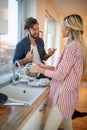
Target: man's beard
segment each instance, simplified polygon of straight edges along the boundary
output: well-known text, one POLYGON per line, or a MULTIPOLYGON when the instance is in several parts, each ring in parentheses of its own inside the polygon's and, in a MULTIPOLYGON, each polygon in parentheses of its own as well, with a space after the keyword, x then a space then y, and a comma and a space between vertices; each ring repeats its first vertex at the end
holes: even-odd
POLYGON ((39 36, 39 32, 37 36, 31 34, 31 33, 30 31, 30 35, 33 39, 37 39, 39 36))

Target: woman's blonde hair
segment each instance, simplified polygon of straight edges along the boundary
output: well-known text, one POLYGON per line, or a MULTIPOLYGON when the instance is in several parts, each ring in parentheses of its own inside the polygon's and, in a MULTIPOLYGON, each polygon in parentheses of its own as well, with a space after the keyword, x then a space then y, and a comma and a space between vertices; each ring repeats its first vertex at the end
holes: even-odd
POLYGON ((83 46, 84 50, 84 65, 83 74, 87 73, 87 66, 86 68, 87 64, 87 60, 86 56, 87 52, 87 46, 83 37, 83 30, 84 24, 83 26, 83 21, 80 15, 76 14, 71 14, 73 15, 70 15, 64 18, 63 25, 66 27, 70 27, 70 32, 67 42, 67 44, 71 43, 69 42, 73 40, 77 41, 83 46))

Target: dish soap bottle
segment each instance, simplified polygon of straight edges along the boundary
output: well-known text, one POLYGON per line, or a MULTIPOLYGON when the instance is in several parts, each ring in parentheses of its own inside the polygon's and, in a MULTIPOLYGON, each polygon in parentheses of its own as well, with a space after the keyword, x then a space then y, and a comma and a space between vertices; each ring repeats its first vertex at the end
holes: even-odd
POLYGON ((33 53, 33 51, 34 47, 35 46, 31 45, 31 50, 30 51, 32 55, 33 53))
MULTIPOLYGON (((33 54, 33 52, 34 46, 32 44, 31 47, 30 53, 33 54)), ((31 61, 30 63, 32 66, 33 62, 33 61, 31 61)))

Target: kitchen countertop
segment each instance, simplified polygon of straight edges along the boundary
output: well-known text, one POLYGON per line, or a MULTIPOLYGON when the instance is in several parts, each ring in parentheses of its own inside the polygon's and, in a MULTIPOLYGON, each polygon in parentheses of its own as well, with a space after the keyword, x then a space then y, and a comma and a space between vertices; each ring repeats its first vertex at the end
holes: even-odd
POLYGON ((1 106, 0 109, 0 130, 18 130, 22 128, 31 117, 40 105, 48 98, 49 92, 49 86, 47 86, 45 91, 40 95, 42 96, 38 96, 40 97, 30 106, 29 105, 27 106, 1 106))

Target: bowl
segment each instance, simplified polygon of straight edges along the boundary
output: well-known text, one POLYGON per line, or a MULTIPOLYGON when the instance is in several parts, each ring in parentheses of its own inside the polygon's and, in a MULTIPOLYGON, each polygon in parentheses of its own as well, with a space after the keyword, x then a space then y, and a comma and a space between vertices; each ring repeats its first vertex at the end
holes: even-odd
POLYGON ((40 74, 41 73, 36 72, 32 72, 31 73, 30 68, 32 65, 31 64, 27 64, 25 67, 25 71, 26 77, 27 75, 29 79, 32 80, 36 79, 40 74))

